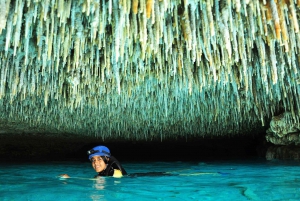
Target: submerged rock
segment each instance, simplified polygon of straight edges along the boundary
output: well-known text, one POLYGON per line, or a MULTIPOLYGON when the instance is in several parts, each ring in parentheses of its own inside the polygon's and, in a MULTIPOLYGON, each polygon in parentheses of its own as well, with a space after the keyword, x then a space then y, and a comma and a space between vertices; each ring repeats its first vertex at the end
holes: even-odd
POLYGON ((274 146, 269 147, 266 153, 266 159, 269 160, 279 159, 282 160, 299 160, 300 158, 300 147, 298 146, 278 146, 274 145, 274 146))

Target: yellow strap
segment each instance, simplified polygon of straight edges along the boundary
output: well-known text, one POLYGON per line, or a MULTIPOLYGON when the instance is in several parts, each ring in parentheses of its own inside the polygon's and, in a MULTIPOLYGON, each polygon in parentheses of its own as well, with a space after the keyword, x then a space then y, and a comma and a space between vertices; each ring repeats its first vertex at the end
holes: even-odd
POLYGON ((114 172, 113 177, 115 177, 119 178, 123 176, 121 171, 117 169, 114 169, 114 172))

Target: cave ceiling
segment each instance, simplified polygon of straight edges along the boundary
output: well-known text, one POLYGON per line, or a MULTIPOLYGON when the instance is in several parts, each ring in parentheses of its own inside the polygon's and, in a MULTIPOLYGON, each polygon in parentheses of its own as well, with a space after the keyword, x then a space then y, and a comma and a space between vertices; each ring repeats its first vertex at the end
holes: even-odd
POLYGON ((300 38, 299 31, 300 0, 219 0, 53 0, 0 0, 0 117, 1 133, 8 133, 17 127, 19 132, 64 133, 70 133, 74 135, 99 137, 103 139, 132 139, 136 140, 199 137, 247 135, 253 133, 258 128, 267 127, 272 117, 286 111, 290 114, 290 121, 299 122, 300 62, 300 38))

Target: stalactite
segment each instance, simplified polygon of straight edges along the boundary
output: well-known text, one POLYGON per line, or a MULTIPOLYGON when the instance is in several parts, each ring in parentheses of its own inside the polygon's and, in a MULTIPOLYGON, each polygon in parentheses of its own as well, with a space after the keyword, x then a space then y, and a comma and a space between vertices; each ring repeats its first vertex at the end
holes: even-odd
POLYGON ((192 38, 190 24, 188 9, 188 7, 187 6, 180 8, 183 9, 180 14, 181 15, 180 20, 181 18, 181 29, 183 33, 183 37, 186 42, 187 48, 190 51, 192 47, 192 38))
POLYGON ((10 0, 4 0, 0 2, 0 14, 1 12, 0 17, 0 34, 1 34, 3 29, 5 29, 7 20, 8 12, 9 14, 10 4, 10 0))
POLYGON ((270 118, 281 106, 287 110, 293 110, 292 120, 297 119, 299 114, 299 104, 296 98, 299 91, 299 56, 300 48, 299 19, 299 1, 274 0, 270 1, 255 1, 240 0, 228 1, 210 0, 204 1, 192 0, 174 1, 136 0, 80 1, 62 0, 30 1, 19 0, 15 2, 3 1, 0 10, 0 56, 0 102, 8 102, 5 106, 7 113, 1 114, 4 118, 16 118, 37 126, 44 125, 70 132, 84 131, 89 135, 107 139, 121 136, 125 133, 127 139, 144 139, 157 138, 163 140, 170 137, 208 136, 209 131, 214 136, 224 136, 227 129, 233 135, 243 131, 249 125, 266 124, 265 119, 270 118), (54 116, 60 116, 62 121, 58 122, 54 116), (20 108, 25 115, 17 114, 20 108), (26 109, 25 103, 30 103, 26 109), (84 120, 84 124, 77 123, 84 120), (146 128, 151 125, 153 129, 146 128), (37 120, 32 120, 35 115, 37 120))
POLYGON ((152 9, 154 1, 152 0, 145 0, 147 1, 146 4, 146 14, 147 18, 150 18, 152 11, 152 9))
POLYGON ((262 6, 262 10, 261 14, 263 15, 261 15, 263 23, 264 29, 264 35, 267 36, 268 34, 267 21, 266 17, 266 13, 265 13, 267 9, 266 10, 265 6, 262 6))
POLYGON ((7 23, 6 36, 5 51, 7 54, 8 52, 8 50, 10 46, 11 35, 12 35, 13 24, 12 19, 13 21, 13 16, 11 13, 8 17, 7 23))
POLYGON ((2 99, 5 95, 5 90, 7 81, 7 77, 8 69, 9 62, 7 60, 6 62, 2 60, 0 67, 1 65, 1 74, 0 78, 1 76, 0 89, 0 98, 2 99))
POLYGON ((193 76, 191 68, 192 68, 191 62, 188 62, 190 61, 186 59, 188 58, 185 57, 184 65, 184 69, 188 78, 188 87, 189 95, 193 94, 192 93, 193 80, 193 76))
POLYGON ((275 26, 275 30, 277 39, 280 40, 281 40, 281 36, 280 32, 281 32, 280 24, 277 8, 277 6, 274 0, 270 0, 270 7, 273 19, 275 26))
MULTIPOLYGON (((291 12, 292 18, 292 22, 294 26, 295 33, 298 33, 299 31, 299 27, 297 15, 295 9, 294 1, 292 0, 290 0, 290 4, 289 4, 290 6, 289 7, 291 12)), ((298 5, 297 5, 299 8, 299 2, 298 0, 298 5)))
POLYGON ((215 31, 213 17, 211 8, 212 6, 210 2, 210 0, 207 1, 206 9, 207 7, 207 12, 208 22, 210 26, 210 32, 212 38, 215 34, 215 31))
POLYGON ((19 5, 17 5, 15 13, 16 11, 18 14, 16 18, 16 29, 14 31, 14 56, 16 56, 17 48, 19 45, 20 41, 19 41, 20 39, 21 29, 23 13, 24 2, 20 0, 19 5))
POLYGON ((219 27, 221 32, 222 30, 224 39, 225 47, 226 49, 228 54, 229 60, 231 59, 232 51, 230 37, 228 25, 227 23, 229 18, 228 14, 227 9, 223 9, 222 14, 222 20, 219 21, 219 27))
POLYGON ((138 12, 138 8, 139 0, 132 0, 132 12, 135 14, 139 13, 138 12))
POLYGON ((273 84, 276 84, 277 82, 278 77, 277 74, 277 67, 276 63, 277 65, 276 56, 275 46, 275 42, 276 41, 272 40, 269 45, 270 45, 270 59, 272 67, 271 68, 271 72, 273 84))

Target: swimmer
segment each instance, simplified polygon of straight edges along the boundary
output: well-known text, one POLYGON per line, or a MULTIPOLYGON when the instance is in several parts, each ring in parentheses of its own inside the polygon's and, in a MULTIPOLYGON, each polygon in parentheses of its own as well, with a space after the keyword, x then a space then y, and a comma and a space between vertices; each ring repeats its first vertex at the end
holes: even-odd
MULTIPOLYGON (((125 175, 127 175, 127 173, 123 167, 121 165, 116 158, 111 155, 110 151, 107 147, 103 146, 97 146, 92 149, 88 151, 87 152, 87 153, 92 164, 93 169, 98 173, 95 177, 95 178, 105 176, 121 177, 125 175)), ((61 174, 60 176, 59 174, 59 178, 63 179, 70 178, 70 176, 66 174, 61 174)))
MULTIPOLYGON (((112 156, 109 149, 107 147, 103 146, 97 146, 92 149, 87 152, 87 153, 92 164, 93 169, 97 172, 97 175, 92 180, 105 176, 120 177, 127 175, 130 177, 153 176, 192 176, 209 175, 207 174, 213 175, 217 175, 219 174, 224 175, 224 173, 205 172, 185 173, 179 173, 180 170, 167 172, 154 172, 136 173, 128 174, 115 157, 112 156)), ((62 174, 58 176, 60 179, 64 179, 71 178, 68 174, 62 174)), ((86 179, 88 178, 73 177, 72 178, 82 179, 86 179)), ((186 170, 191 170, 189 169, 183 169, 186 170)))

